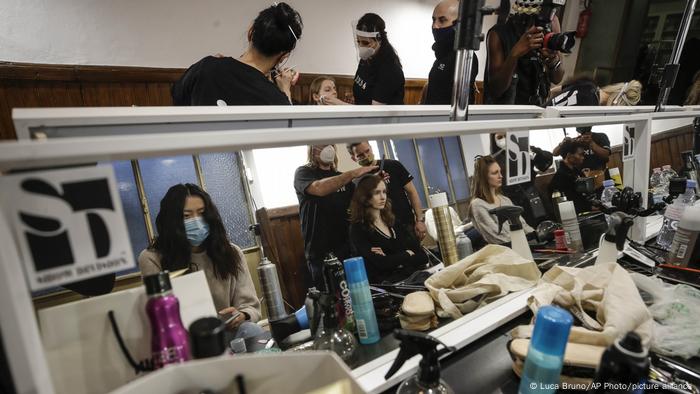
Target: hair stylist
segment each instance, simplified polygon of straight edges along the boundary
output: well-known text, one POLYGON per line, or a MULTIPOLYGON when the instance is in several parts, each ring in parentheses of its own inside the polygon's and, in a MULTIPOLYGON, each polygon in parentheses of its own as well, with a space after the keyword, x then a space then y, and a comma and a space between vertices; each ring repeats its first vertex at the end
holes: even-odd
POLYGON ((305 255, 311 276, 312 285, 323 290, 322 262, 328 252, 332 252, 341 260, 350 257, 350 250, 348 240, 348 210, 354 187, 352 180, 377 169, 377 166, 362 167, 343 173, 337 171, 337 157, 334 145, 315 145, 308 148, 308 163, 297 168, 294 179, 294 186, 299 203, 300 218, 305 247, 305 255))
POLYGON ((172 271, 182 269, 204 272, 216 308, 222 316, 240 311, 239 317, 230 322, 227 328, 235 330, 237 337, 248 337, 262 333, 262 329, 254 323, 261 318, 260 305, 244 256, 239 247, 229 241, 218 210, 208 194, 195 184, 180 184, 171 187, 160 202, 160 210, 156 218, 156 226, 158 235, 150 247, 140 253, 138 260, 142 275, 152 274, 165 270, 172 271))
POLYGON ((289 105, 291 101, 291 87, 295 74, 294 70, 282 68, 302 34, 303 23, 300 15, 286 3, 282 2, 261 11, 254 21, 247 34, 249 46, 239 58, 208 56, 191 66, 173 86, 172 90, 173 104, 178 105, 221 105, 222 101, 227 105, 289 105))
MULTIPOLYGON (((475 175, 472 179, 472 184, 471 189, 473 193, 468 211, 470 220, 489 244, 509 244, 511 241, 509 226, 504 225, 499 233, 498 220, 495 215, 491 215, 488 211, 494 208, 505 206, 513 206, 512 201, 501 193, 502 179, 501 168, 494 158, 490 156, 485 156, 478 158, 475 164, 475 175)), ((535 230, 528 225, 522 217, 520 217, 523 229, 528 236, 535 230)))
POLYGON ((382 104, 403 104, 405 79, 400 60, 394 48, 389 41, 384 20, 378 15, 371 13, 367 13, 360 18, 355 27, 355 38, 360 61, 355 75, 353 88, 354 102, 359 105, 382 104))

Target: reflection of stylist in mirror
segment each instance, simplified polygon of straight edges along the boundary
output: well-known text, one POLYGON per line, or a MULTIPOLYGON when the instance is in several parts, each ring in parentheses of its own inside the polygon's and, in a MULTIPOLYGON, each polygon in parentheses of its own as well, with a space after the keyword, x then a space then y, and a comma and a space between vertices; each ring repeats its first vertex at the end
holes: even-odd
POLYGON ((149 248, 141 252, 138 260, 142 275, 148 275, 164 270, 172 271, 185 268, 195 271, 200 270, 204 272, 216 308, 224 319, 240 311, 239 316, 228 323, 228 328, 236 331, 236 337, 255 336, 263 331, 254 323, 260 319, 260 304, 243 254, 240 249, 229 241, 218 210, 207 193, 195 184, 180 184, 171 187, 161 201, 160 210, 156 219, 157 237, 149 248))
POLYGON ((376 284, 387 282, 394 283, 406 278, 416 271, 424 268, 429 260, 416 239, 408 234, 405 227, 396 225, 391 203, 387 196, 387 186, 381 177, 377 175, 365 175, 358 183, 352 199, 350 208, 351 220, 350 234, 351 244, 354 253, 362 256, 365 261, 369 281, 376 284))
POLYGON ((355 104, 361 105, 378 104, 403 104, 405 79, 400 60, 394 48, 389 41, 384 20, 379 15, 368 13, 361 17, 355 26, 355 37, 358 53, 360 59, 354 80, 353 91, 355 104))
MULTIPOLYGON (((500 166, 492 156, 484 156, 477 159, 475 166, 475 174, 472 178, 472 182, 471 189, 473 193, 468 212, 469 218, 486 241, 491 244, 509 244, 511 240, 509 226, 505 226, 499 231, 498 222, 496 216, 489 214, 489 210, 499 207, 506 206, 514 206, 513 202, 501 193, 501 188, 503 179, 500 166)), ((529 235, 534 234, 534 229, 528 225, 522 217, 520 219, 525 233, 529 235)))

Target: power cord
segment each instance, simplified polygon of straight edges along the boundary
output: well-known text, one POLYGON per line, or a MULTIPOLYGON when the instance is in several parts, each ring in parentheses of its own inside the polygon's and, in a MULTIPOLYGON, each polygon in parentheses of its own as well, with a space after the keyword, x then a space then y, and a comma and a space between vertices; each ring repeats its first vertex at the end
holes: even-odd
POLYGON ((147 359, 143 360, 138 363, 134 360, 126 346, 122 337, 118 326, 112 310, 108 310, 108 317, 110 321, 112 330, 114 333, 120 348, 125 357, 134 370, 136 374, 143 372, 149 372, 155 370, 155 368, 152 359, 147 359))

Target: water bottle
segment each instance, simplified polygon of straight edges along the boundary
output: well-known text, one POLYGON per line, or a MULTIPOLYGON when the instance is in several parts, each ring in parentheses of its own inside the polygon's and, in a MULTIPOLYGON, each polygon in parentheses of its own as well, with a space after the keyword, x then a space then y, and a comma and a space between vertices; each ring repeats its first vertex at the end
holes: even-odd
POLYGON ((563 364, 565 351, 573 321, 573 318, 569 312, 559 307, 548 305, 539 309, 536 319, 522 374, 518 393, 522 394, 537 393, 556 393, 560 382, 560 375, 563 364))
POLYGON ((458 235, 456 242, 457 247, 458 259, 461 260, 472 254, 473 252, 471 241, 466 234, 462 233, 463 234, 458 235))
POLYGON ((344 261, 344 265, 347 282, 351 297, 353 310, 360 343, 364 345, 376 343, 380 340, 380 335, 375 312, 365 268, 363 257, 354 257, 344 261))
POLYGON ((656 242, 660 247, 666 250, 669 250, 673 241, 679 222, 685 210, 689 206, 691 206, 695 198, 695 182, 689 179, 686 184, 686 190, 684 194, 677 197, 671 205, 667 206, 664 216, 662 227, 657 237, 656 242))
MULTIPOLYGON (((601 202, 605 207, 609 208, 613 208, 613 197, 618 190, 615 186, 614 180, 610 179, 604 181, 603 184, 604 188, 601 195, 601 202)), ((612 224, 611 223, 608 213, 605 215, 608 225, 612 224)))
POLYGON ((654 168, 649 183, 649 187, 652 192, 653 196, 654 203, 660 203, 665 195, 663 186, 662 185, 661 172, 661 168, 654 168))
POLYGON ((165 365, 187 361, 191 356, 188 334, 181 320, 179 301, 173 294, 168 272, 164 271, 156 274, 145 276, 143 280, 148 298, 146 305, 146 312, 150 322, 152 331, 151 345, 152 349, 152 360, 155 368, 160 368, 165 365))

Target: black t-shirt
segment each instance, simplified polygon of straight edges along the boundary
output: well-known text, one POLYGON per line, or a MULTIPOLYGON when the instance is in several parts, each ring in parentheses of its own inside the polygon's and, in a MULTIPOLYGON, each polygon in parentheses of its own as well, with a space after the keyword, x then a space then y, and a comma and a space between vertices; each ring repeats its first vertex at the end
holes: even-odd
POLYGON ((333 170, 324 170, 307 166, 301 166, 295 171, 294 186, 299 202, 302 233, 305 245, 305 254, 308 261, 315 262, 320 262, 328 252, 333 252, 341 261, 349 256, 348 232, 349 220, 348 211, 354 188, 354 184, 350 182, 331 194, 321 197, 309 194, 305 191, 314 181, 342 174, 333 170))
POLYGON ((391 234, 384 234, 373 226, 369 227, 363 224, 353 223, 350 227, 350 236, 353 254, 363 257, 369 282, 373 284, 379 284, 383 282, 395 283, 406 278, 416 271, 425 267, 429 259, 416 240, 408 235, 405 229, 400 226, 394 226, 391 230, 391 234), (381 248, 384 256, 375 253, 370 250, 375 247, 381 248), (411 256, 405 250, 410 250, 415 254, 411 256))
POLYGON ((549 189, 549 196, 556 190, 566 196, 567 200, 573 202, 577 213, 589 211, 592 209, 591 203, 581 194, 575 191, 575 183, 577 179, 584 176, 580 170, 576 168, 570 168, 563 162, 561 162, 557 171, 550 182, 549 189))
MULTIPOLYGON (((584 151, 584 160, 582 164, 581 168, 588 168, 592 170, 601 170, 606 168, 606 165, 609 159, 604 159, 596 155, 594 151, 590 148, 586 148, 584 151)), ((592 140, 598 145, 611 152, 610 143, 609 139, 605 133, 592 132, 592 140)))
POLYGON ((415 222, 415 216, 404 188, 406 184, 412 181, 413 177, 401 163, 395 160, 384 159, 384 170, 389 176, 385 181, 387 188, 387 197, 391 200, 392 210, 398 222, 404 225, 413 225, 415 222))
MULTIPOLYGON (((428 87, 424 104, 429 104, 433 105, 442 104, 451 104, 453 91, 455 68, 456 52, 451 50, 445 54, 440 54, 436 51, 436 56, 443 55, 436 59, 430 71, 428 81, 428 87)), ((470 80, 470 92, 469 103, 473 104, 475 100, 475 87, 474 83, 478 72, 478 60, 475 54, 473 57, 470 80)))
POLYGON ((171 91, 174 105, 192 106, 210 106, 217 105, 217 100, 223 100, 228 105, 290 105, 289 99, 273 82, 268 79, 258 70, 248 65, 230 57, 219 58, 208 56, 191 66, 173 86, 171 91))
POLYGON ((599 106, 599 91, 597 85, 593 81, 586 79, 580 79, 568 84, 563 84, 561 93, 548 102, 547 106, 599 106))
POLYGON ((400 65, 385 57, 368 60, 370 61, 361 60, 358 66, 354 80, 353 89, 354 100, 356 105, 371 105, 373 100, 381 103, 390 105, 403 104, 405 79, 402 69, 400 65))

